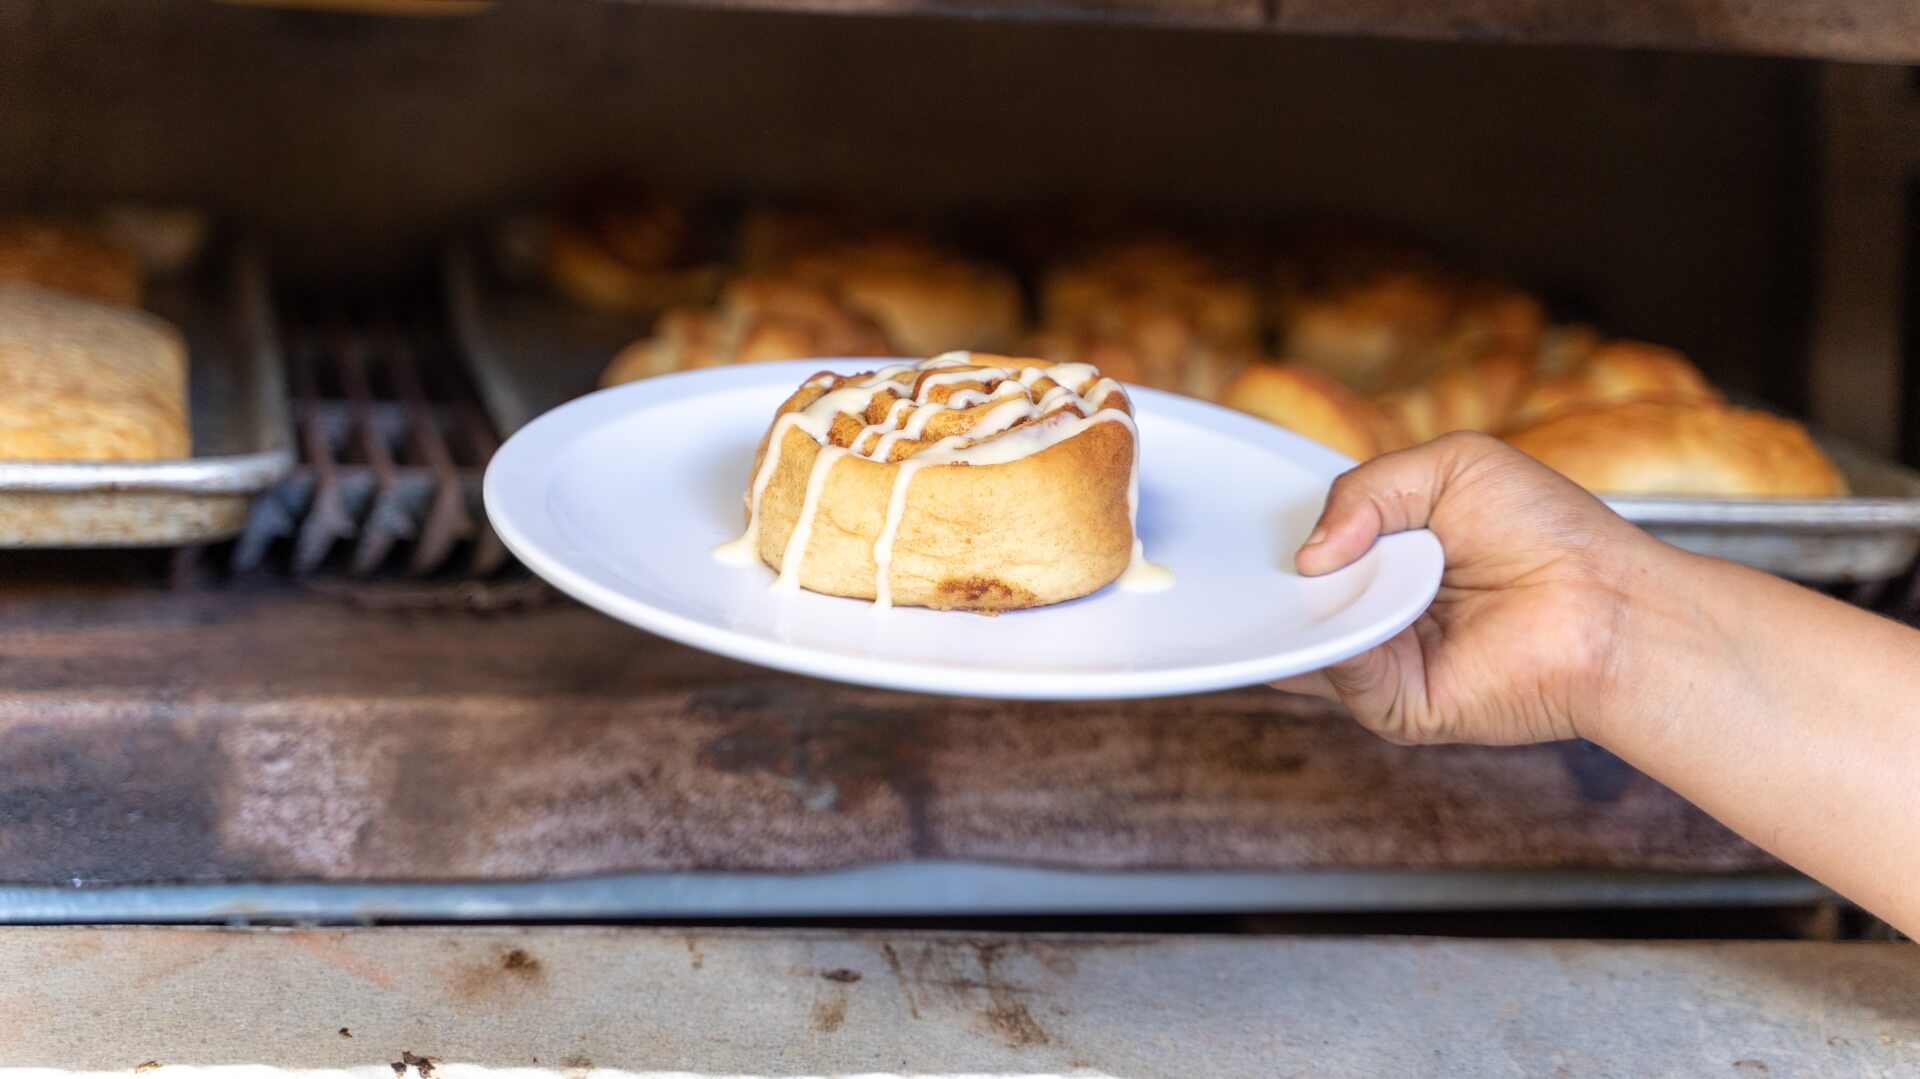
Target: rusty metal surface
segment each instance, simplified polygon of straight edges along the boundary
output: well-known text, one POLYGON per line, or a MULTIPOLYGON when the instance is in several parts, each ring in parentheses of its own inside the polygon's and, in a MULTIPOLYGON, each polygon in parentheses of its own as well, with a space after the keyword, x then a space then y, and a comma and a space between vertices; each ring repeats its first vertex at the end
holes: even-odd
POLYGON ((106 462, 0 462, 0 547, 172 546, 222 540, 243 531, 254 497, 285 476, 294 463, 279 351, 274 329, 266 267, 258 255, 243 248, 201 273, 160 283, 150 298, 150 308, 176 325, 187 341, 193 457, 177 460, 106 462))
POLYGON ((473 578, 491 577, 509 563, 509 556, 479 509, 480 474, 498 444, 493 430, 455 368, 434 325, 436 312, 422 301, 369 311, 346 301, 322 301, 294 310, 283 327, 300 461, 290 478, 265 496, 232 554, 232 567, 243 572, 273 561, 279 549, 287 572, 304 578, 327 567, 361 579, 389 569, 416 578, 453 568, 473 578))
POLYGON ((838 1075, 1222 1077, 1345 1076, 1895 1076, 1920 1072, 1920 951, 1910 944, 1767 942, 1694 944, 1090 936, 606 929, 207 930, 70 928, 0 930, 0 1066, 182 1078, 270 1068, 372 1079, 478 1079, 484 1075, 697 1077, 838 1075))
POLYGON ((1391 747, 1321 708, 1258 689, 1156 702, 1029 704, 940 699, 852 688, 760 670, 670 644, 568 604, 488 616, 367 609, 338 599, 256 587, 210 592, 35 587, 14 580, 0 594, 0 876, 12 883, 268 880, 497 880, 642 870, 802 870, 920 857, 1094 868, 1594 868, 1710 873, 1778 870, 1777 863, 1606 753, 1573 745, 1516 749, 1391 747))

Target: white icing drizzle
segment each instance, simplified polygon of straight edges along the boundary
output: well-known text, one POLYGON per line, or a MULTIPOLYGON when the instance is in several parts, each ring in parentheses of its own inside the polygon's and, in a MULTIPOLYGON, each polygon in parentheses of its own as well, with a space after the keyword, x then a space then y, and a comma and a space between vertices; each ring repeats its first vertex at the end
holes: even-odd
MULTIPOLYGON (((886 463, 898 441, 921 441, 929 422, 941 412, 962 410, 997 401, 966 432, 946 437, 899 462, 881 531, 874 544, 876 608, 891 606, 890 572, 893 549, 914 475, 925 466, 954 464, 987 465, 1016 461, 1073 437, 1098 422, 1117 422, 1134 435, 1135 454, 1128 495, 1130 526, 1138 519, 1138 432, 1132 418, 1124 409, 1104 407, 1109 396, 1122 393, 1119 384, 1083 362, 1026 367, 1016 373, 1001 368, 972 366, 970 353, 953 351, 912 366, 893 366, 829 391, 804 408, 783 414, 775 423, 748 498, 748 525, 740 537, 714 548, 714 557, 734 565, 757 562, 761 499, 776 469, 787 431, 798 427, 822 445, 810 470, 802 505, 784 549, 774 589, 795 592, 821 497, 834 464, 848 455, 886 463), (829 444, 828 437, 837 414, 865 415, 876 395, 890 391, 898 396, 880 422, 865 425, 846 448, 829 444), (996 381, 1000 383, 990 394, 970 387, 953 391, 943 403, 927 400, 935 387, 996 381), (1044 378, 1056 383, 1035 400, 1031 388, 1044 378), (1074 387, 1092 382, 1084 393, 1074 387)), ((1156 591, 1172 585, 1171 571, 1146 561, 1136 529, 1130 563, 1117 582, 1125 590, 1156 591)))

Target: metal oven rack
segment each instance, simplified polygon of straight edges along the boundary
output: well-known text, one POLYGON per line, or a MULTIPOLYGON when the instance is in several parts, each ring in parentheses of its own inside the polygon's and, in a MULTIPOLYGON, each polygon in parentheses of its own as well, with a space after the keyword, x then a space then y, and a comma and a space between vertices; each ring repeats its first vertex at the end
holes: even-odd
POLYGON ((300 578, 328 569, 361 579, 383 572, 412 577, 446 574, 483 578, 498 574, 511 560, 480 509, 480 477, 499 440, 447 349, 427 303, 375 307, 337 299, 283 304, 281 319, 299 460, 290 478, 261 499, 231 554, 232 569, 245 572, 282 558, 284 569, 300 578))

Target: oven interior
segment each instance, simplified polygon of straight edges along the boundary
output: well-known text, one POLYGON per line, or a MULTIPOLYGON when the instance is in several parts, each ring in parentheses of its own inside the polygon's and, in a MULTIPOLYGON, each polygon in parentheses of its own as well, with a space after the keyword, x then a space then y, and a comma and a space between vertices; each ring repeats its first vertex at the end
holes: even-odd
MULTIPOLYGON (((1122 204, 1200 229, 1258 237, 1304 222, 1354 219, 1400 229, 1536 290, 1557 315, 1681 349, 1732 395, 1801 416, 1883 455, 1920 465, 1913 401, 1920 377, 1920 82, 1910 69, 1708 51, 1278 34, 1081 19, 856 16, 602 2, 500 5, 453 17, 403 18, 257 5, 0 4, 0 203, 28 208, 131 201, 203 207, 224 241, 256 254, 264 337, 277 350, 297 465, 254 505, 239 539, 161 549, 6 553, 0 561, 12 696, 0 697, 0 742, 20 765, 0 781, 12 920, 358 921, 541 920, 1267 933, 1846 938, 1888 933, 1592 746, 1412 752, 1369 744, 1330 713, 1254 691, 1123 705, 999 705, 853 690, 702 657, 574 608, 513 564, 478 509, 478 477, 499 438, 463 321, 454 261, 504 219, 608 179, 696 194, 718 214, 766 198, 841 197, 934 221, 992 251, 1006 221, 1122 204)), ((1920 612, 1912 572, 1827 588, 1901 618, 1920 612)))

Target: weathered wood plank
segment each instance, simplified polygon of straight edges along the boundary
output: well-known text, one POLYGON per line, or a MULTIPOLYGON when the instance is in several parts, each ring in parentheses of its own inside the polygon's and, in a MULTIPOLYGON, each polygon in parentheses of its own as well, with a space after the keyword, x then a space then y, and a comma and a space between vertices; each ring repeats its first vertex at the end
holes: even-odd
POLYGON ((492 616, 379 611, 292 590, 163 591, 61 587, 0 592, 0 880, 19 883, 247 880, 499 879, 657 869, 810 869, 917 856, 1105 868, 1530 867, 1729 871, 1775 867, 1766 856, 1610 756, 1580 747, 1401 749, 1380 742, 1323 708, 1259 689, 1163 701, 1054 705, 955 700, 858 689, 756 669, 667 643, 567 603, 492 616))

